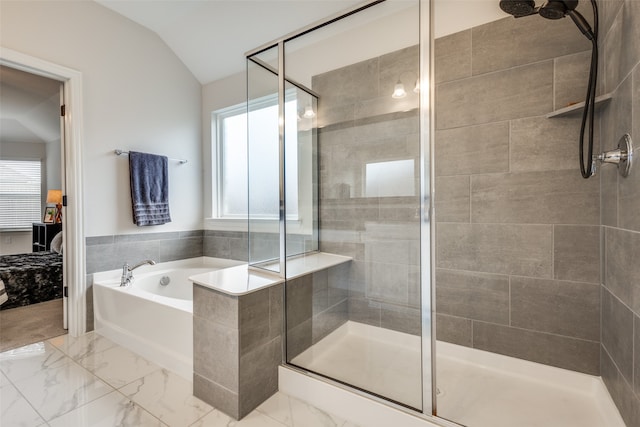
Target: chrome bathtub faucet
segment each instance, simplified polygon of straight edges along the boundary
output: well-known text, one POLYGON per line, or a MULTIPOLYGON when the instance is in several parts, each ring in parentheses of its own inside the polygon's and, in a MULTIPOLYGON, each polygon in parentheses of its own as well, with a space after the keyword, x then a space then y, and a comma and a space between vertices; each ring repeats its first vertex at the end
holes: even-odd
POLYGON ((120 286, 122 287, 129 286, 133 279, 132 271, 141 266, 146 265, 154 265, 157 263, 154 261, 150 259, 140 262, 132 267, 131 267, 125 262, 122 268, 122 273, 120 286))

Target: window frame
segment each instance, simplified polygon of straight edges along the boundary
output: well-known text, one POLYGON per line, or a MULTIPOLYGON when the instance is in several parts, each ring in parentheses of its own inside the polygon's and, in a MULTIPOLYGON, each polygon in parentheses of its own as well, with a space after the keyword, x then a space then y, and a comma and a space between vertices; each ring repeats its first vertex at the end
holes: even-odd
MULTIPOLYGON (((224 156, 224 130, 223 121, 227 118, 243 114, 248 117, 247 102, 237 104, 216 110, 211 112, 211 151, 212 155, 211 162, 211 175, 213 182, 211 187, 212 195, 211 217, 204 221, 216 229, 236 229, 245 228, 248 220, 248 215, 239 214, 223 215, 223 201, 224 195, 223 184, 224 166, 223 162, 224 156)), ((252 107, 264 108, 277 106, 278 102, 277 94, 272 94, 252 101, 252 107)), ((254 222, 263 222, 268 223, 279 220, 277 216, 270 217, 266 216, 258 216, 250 220, 254 222)), ((285 97, 285 103, 293 100, 297 101, 295 90, 291 90, 285 97)), ((299 208, 296 214, 287 216, 287 222, 296 223, 299 219, 299 208)), ((298 193, 301 191, 298 181, 298 193)), ((301 202, 298 194, 298 204, 301 202)), ((295 177, 299 182, 300 177, 295 177)))
POLYGON ((38 165, 39 178, 37 199, 38 209, 37 215, 27 221, 24 225, 8 226, 0 224, 0 232, 24 232, 31 231, 33 222, 42 222, 42 218, 44 186, 43 178, 45 173, 43 165, 43 160, 40 158, 0 158, 0 162, 27 162, 38 165))

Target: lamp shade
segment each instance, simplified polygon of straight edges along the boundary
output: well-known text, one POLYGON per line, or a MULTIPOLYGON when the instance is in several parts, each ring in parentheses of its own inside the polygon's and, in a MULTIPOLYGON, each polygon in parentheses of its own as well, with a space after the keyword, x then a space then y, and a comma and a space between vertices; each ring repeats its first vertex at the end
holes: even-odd
POLYGON ((62 191, 60 190, 48 190, 46 202, 47 203, 59 205, 63 204, 62 203, 62 191))

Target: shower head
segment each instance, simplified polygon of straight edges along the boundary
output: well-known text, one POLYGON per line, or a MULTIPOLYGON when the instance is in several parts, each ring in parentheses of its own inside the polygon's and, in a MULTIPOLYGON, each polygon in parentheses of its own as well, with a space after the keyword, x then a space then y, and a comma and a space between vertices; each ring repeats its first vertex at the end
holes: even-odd
POLYGON ((568 14, 575 10, 578 4, 578 0, 549 0, 541 7, 540 7, 538 12, 541 16, 545 18, 554 20, 564 18, 568 14))
POLYGON ((557 20, 569 16, 580 30, 589 40, 593 40, 594 36, 593 32, 588 22, 579 12, 575 10, 578 5, 578 0, 549 0, 541 6, 537 7, 534 0, 500 0, 499 5, 503 11, 517 18, 538 14, 547 19, 557 20))
POLYGON ((534 0, 500 0, 499 5, 502 10, 507 13, 517 18, 531 15, 537 13, 534 0))

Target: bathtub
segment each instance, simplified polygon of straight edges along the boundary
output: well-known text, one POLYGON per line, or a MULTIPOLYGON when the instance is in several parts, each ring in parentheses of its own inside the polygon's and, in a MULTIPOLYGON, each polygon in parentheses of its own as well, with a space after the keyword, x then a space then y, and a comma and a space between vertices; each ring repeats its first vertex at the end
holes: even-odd
POLYGON ((191 381, 193 373, 193 284, 187 278, 193 275, 243 264, 242 262, 210 257, 200 257, 144 266, 133 271, 133 283, 127 287, 120 287, 121 269, 94 273, 93 298, 96 333, 106 337, 157 364, 191 381), (161 279, 169 284, 165 286, 160 284, 161 279))

